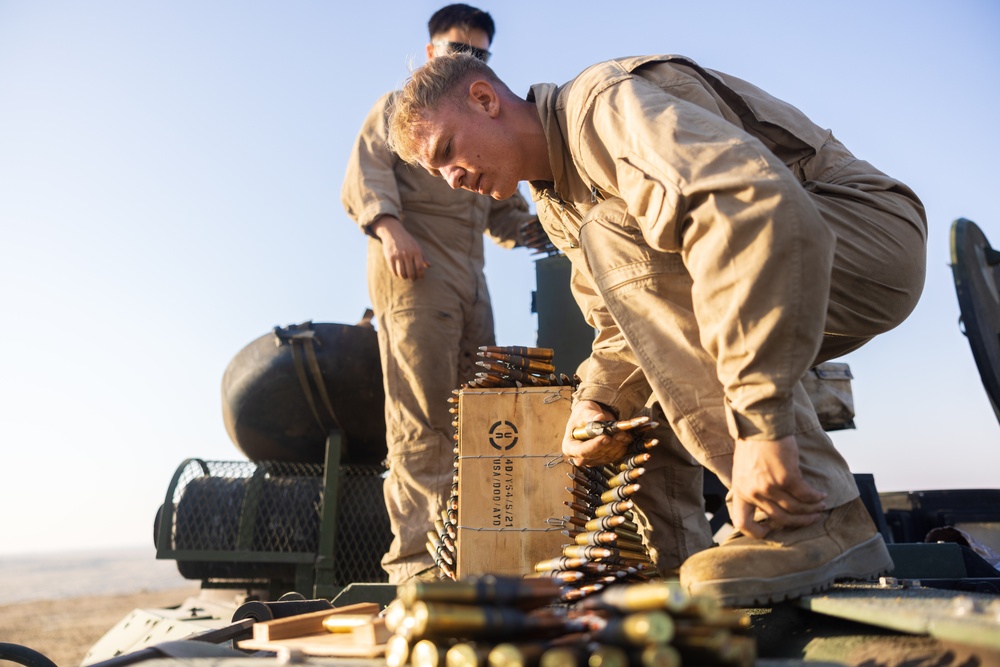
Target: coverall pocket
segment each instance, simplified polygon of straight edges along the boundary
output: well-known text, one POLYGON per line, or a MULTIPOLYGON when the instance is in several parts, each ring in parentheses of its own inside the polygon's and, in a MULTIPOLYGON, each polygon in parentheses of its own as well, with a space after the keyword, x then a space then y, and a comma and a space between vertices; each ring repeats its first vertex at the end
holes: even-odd
POLYGON ((802 383, 815 409, 821 425, 825 431, 830 431, 855 428, 854 419, 855 414, 851 384, 852 375, 848 364, 837 362, 825 362, 809 370, 803 378, 802 383))
POLYGON ((677 215, 680 192, 676 186, 650 176, 651 168, 644 168, 635 156, 631 156, 627 159, 621 159, 616 162, 619 191, 624 199, 628 200, 628 212, 635 220, 647 243, 656 250, 672 252, 680 251, 682 230, 677 222, 677 215))

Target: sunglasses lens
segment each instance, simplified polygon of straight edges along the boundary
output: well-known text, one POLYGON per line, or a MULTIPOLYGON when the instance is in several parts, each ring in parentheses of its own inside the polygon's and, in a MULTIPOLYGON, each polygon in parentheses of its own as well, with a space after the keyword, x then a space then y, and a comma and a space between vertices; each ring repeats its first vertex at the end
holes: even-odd
POLYGON ((469 46, 468 53, 478 59, 484 62, 488 61, 489 53, 484 50, 477 47, 469 46))
POLYGON ((449 42, 449 46, 453 53, 466 53, 484 62, 488 62, 490 54, 488 51, 468 44, 453 42, 449 42))

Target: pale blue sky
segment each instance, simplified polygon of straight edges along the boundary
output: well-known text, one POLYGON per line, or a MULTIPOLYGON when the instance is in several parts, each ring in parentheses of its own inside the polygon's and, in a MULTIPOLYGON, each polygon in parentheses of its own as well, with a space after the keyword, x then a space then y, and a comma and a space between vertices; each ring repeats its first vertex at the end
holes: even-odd
MULTIPOLYGON (((365 242, 338 202, 345 161, 360 123, 375 99, 425 60, 426 19, 445 2, 107 1, 0 0, 0 438, 4 472, 0 490, 0 554, 150 544, 153 517, 175 468, 188 456, 222 461, 241 458, 222 427, 220 385, 225 366, 242 347, 277 325, 314 321, 354 323, 368 304, 364 275, 365 242)), ((855 472, 873 472, 881 490, 1000 487, 1000 431, 957 323, 958 309, 948 262, 948 226, 958 215, 972 218, 1000 247, 997 110, 1000 106, 1000 5, 990 1, 697 2, 495 1, 480 3, 498 22, 492 64, 516 92, 537 81, 564 82, 588 65, 610 56, 676 52, 749 80, 794 103, 837 134, 856 154, 911 185, 927 204, 930 226, 927 289, 908 322, 851 356, 859 430, 834 436, 855 472)), ((532 344, 537 323, 529 308, 534 279, 532 258, 524 251, 490 250, 487 259, 501 344, 532 344)))

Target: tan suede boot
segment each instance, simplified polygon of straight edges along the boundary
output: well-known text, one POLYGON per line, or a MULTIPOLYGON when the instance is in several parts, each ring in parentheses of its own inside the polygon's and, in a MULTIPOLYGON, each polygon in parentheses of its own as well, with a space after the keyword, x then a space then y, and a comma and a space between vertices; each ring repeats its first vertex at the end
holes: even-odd
POLYGON ((883 540, 860 498, 823 513, 826 517, 805 528, 774 531, 764 539, 758 540, 736 532, 720 546, 696 554, 685 561, 680 570, 681 585, 692 595, 708 595, 728 606, 748 606, 778 602, 822 590, 841 579, 867 579, 891 571, 893 564, 883 540))

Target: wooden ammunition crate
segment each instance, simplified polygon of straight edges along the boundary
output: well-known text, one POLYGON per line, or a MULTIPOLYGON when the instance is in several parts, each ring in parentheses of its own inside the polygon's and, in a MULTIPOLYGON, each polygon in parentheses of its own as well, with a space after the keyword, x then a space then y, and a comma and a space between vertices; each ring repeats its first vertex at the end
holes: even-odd
POLYGON ((572 390, 568 387, 538 387, 514 389, 463 389, 459 396, 458 511, 456 550, 457 577, 484 574, 523 575, 533 572, 536 562, 561 555, 561 548, 570 541, 558 523, 550 521, 572 513, 563 503, 572 499, 565 487, 573 485, 566 475, 572 468, 561 456, 561 442, 570 411, 572 390))

